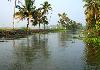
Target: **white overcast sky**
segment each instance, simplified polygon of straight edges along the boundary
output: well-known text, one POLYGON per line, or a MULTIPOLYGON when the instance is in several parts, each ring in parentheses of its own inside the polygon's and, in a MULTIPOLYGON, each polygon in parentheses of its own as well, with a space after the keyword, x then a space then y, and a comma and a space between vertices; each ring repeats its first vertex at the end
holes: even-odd
MULTIPOLYGON (((50 25, 54 25, 58 23, 57 20, 58 22, 58 13, 66 12, 67 13, 69 18, 78 22, 83 23, 81 24, 85 25, 85 17, 84 13, 83 4, 82 0, 48 0, 46 1, 50 1, 49 2, 52 6, 53 10, 52 11, 51 19, 49 19, 50 25)), ((0 13, 0 27, 12 27, 12 21, 13 7, 13 2, 8 2, 8 0, 2 0, 0 3, 0 10, 1 8, 0 13)), ((26 21, 22 21, 24 22, 16 23, 15 26, 18 27, 22 27, 26 26, 26 21)), ((41 4, 45 1, 47 0, 36 0, 35 3, 37 6, 37 7, 41 5, 39 4, 41 4)))

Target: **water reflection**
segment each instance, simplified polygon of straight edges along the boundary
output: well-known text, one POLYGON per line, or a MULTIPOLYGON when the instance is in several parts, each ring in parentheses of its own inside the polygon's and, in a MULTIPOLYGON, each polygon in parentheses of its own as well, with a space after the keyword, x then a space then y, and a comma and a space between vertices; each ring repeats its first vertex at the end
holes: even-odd
POLYGON ((86 43, 85 51, 84 54, 85 52, 85 57, 86 65, 85 70, 100 70, 100 47, 92 44, 88 44, 86 43))
POLYGON ((69 37, 67 33, 68 32, 59 32, 59 43, 60 43, 62 47, 68 47, 66 45, 66 41, 67 41, 69 37))
POLYGON ((32 69, 32 65, 33 65, 35 60, 36 62, 39 58, 39 60, 44 59, 45 60, 49 58, 47 57, 49 57, 47 44, 48 40, 45 35, 45 33, 43 36, 39 34, 38 35, 34 34, 34 35, 25 39, 20 41, 19 43, 15 41, 13 41, 14 51, 14 56, 12 58, 13 61, 12 62, 10 65, 11 69, 10 67, 10 70, 28 70, 32 69))
POLYGON ((96 65, 96 68, 99 65, 99 57, 96 57, 99 56, 99 50, 97 53, 97 48, 94 49, 94 47, 91 51, 89 50, 93 47, 86 47, 83 41, 72 37, 77 34, 74 34, 66 32, 58 32, 58 33, 40 34, 33 34, 33 35, 26 38, 17 39, 13 40, 10 40, 7 42, 0 43, 1 47, 0 45, 0 70, 82 70, 86 69, 88 70, 88 68, 96 65), (91 52, 91 57, 90 55, 91 52), (74 40, 74 44, 73 42, 74 40), (85 47, 85 51, 84 50, 85 47), (96 56, 94 56, 95 54, 96 56), (97 60, 98 62, 96 62, 97 60), (95 52, 92 52, 93 51, 95 52))
POLYGON ((73 35, 77 34, 74 32, 59 32, 59 37, 58 35, 59 39, 59 43, 60 43, 62 47, 68 47, 70 43, 75 43, 76 38, 75 40, 73 37, 73 35))
POLYGON ((59 32, 59 37, 60 41, 67 41, 70 37, 70 35, 66 32, 59 32))

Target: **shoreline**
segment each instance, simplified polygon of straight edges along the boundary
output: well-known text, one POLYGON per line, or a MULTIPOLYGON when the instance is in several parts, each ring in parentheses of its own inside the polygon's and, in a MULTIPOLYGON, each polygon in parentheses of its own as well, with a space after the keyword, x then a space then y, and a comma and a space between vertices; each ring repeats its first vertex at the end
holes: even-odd
POLYGON ((43 34, 48 33, 52 32, 50 33, 54 32, 57 32, 66 31, 68 30, 60 29, 44 29, 46 30, 42 29, 29 29, 28 31, 25 29, 0 29, 0 38, 21 38, 25 37, 29 35, 31 35, 35 33, 45 33, 43 34))

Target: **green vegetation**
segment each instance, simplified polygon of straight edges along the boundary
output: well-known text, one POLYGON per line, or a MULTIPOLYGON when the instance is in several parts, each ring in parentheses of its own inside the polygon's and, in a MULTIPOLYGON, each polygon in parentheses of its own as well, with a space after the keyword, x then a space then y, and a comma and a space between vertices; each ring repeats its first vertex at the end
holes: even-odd
MULTIPOLYGON (((87 34, 91 34, 91 37, 98 36, 100 36, 100 18, 99 20, 100 16, 100 6, 99 8, 100 4, 100 1, 98 0, 83 0, 85 3, 84 7, 87 9, 85 11, 86 19, 87 24, 86 22, 87 28, 87 34)), ((90 35, 89 36, 90 38, 90 35)))
POLYGON ((51 4, 49 4, 46 0, 42 5, 41 3, 41 7, 37 8, 34 4, 35 1, 31 0, 25 0, 25 4, 24 6, 19 0, 19 2, 16 6, 16 7, 18 10, 18 11, 14 13, 16 14, 14 14, 16 19, 19 18, 17 19, 22 20, 27 19, 27 30, 28 30, 30 22, 33 24, 31 25, 37 26, 35 25, 39 24, 39 30, 40 28, 40 24, 44 24, 44 30, 45 28, 45 24, 48 24, 48 18, 47 17, 49 10, 53 9, 51 8, 51 4), (19 4, 21 3, 21 5, 19 4))
MULTIPOLYGON (((12 36, 16 35, 18 36, 22 35, 22 36, 24 35, 36 33, 45 33, 52 32, 67 31, 67 30, 76 31, 77 29, 81 29, 82 28, 82 24, 76 22, 68 18, 66 13, 58 14, 60 19, 58 20, 60 21, 58 21, 61 26, 57 25, 55 26, 57 27, 46 29, 46 28, 45 26, 48 25, 49 21, 48 23, 48 15, 50 10, 52 10, 51 4, 48 3, 48 1, 46 1, 42 4, 40 4, 40 7, 36 8, 38 7, 34 4, 35 2, 35 0, 24 0, 24 4, 21 0, 14 0, 15 2, 14 10, 13 23, 13 29, 14 27, 13 31, 12 29, 7 30, 1 29, 0 33, 1 32, 0 36, 5 36, 7 32, 9 37, 10 34, 10 36, 14 35, 12 36), (14 26, 14 19, 19 19, 19 21, 27 20, 27 26, 23 28, 19 29, 15 29, 14 26), (39 29, 29 29, 29 25, 30 23, 34 26, 35 26, 39 25, 39 29), (40 29, 40 25, 42 24, 43 26, 44 24, 44 29, 40 29)), ((7 0, 10 1, 12 0, 7 0)))
POLYGON ((31 35, 35 33, 46 33, 59 32, 65 31, 67 30, 55 29, 44 29, 46 30, 42 29, 29 29, 27 32, 27 33, 26 34, 26 32, 27 28, 24 27, 22 28, 17 29, 19 28, 11 29, 6 28, 8 29, 2 29, 4 28, 0 29, 0 38, 4 38, 8 39, 19 38, 26 37, 27 35, 28 32, 29 35, 31 35))
POLYGON ((90 44, 96 46, 100 46, 100 37, 93 37, 91 38, 85 38, 84 40, 89 46, 90 44))
MULTIPOLYGON (((58 14, 59 18, 58 24, 53 27, 50 28, 50 27, 46 29, 46 25, 50 24, 49 23, 48 21, 48 17, 49 11, 53 10, 52 9, 51 4, 50 5, 48 1, 46 1, 42 4, 40 4, 40 7, 38 7, 34 4, 35 2, 35 0, 24 0, 24 4, 21 0, 14 0, 15 2, 14 8, 13 23, 13 29, 6 29, 8 30, 4 29, 1 29, 0 32, 0 36, 3 37, 3 36, 5 37, 9 36, 8 37, 16 35, 17 36, 23 35, 25 36, 29 34, 38 33, 45 33, 52 32, 67 31, 77 31, 77 30, 81 31, 83 28, 81 23, 77 23, 76 21, 70 19, 64 11, 64 13, 60 13, 58 14), (19 29, 14 28, 14 20, 17 20, 15 19, 19 19, 19 21, 27 20, 27 24, 26 27, 19 29), (31 29, 29 28, 29 24, 33 24, 31 25, 35 26, 39 25, 39 29, 31 29), (43 25, 44 27, 44 29, 40 29, 40 25, 43 25)), ((12 1, 10 0, 9 0, 7 1, 12 1)))
MULTIPOLYGON (((49 24, 48 23, 48 20, 47 15, 49 14, 49 10, 52 10, 51 6, 52 5, 47 2, 49 1, 45 1, 42 5, 41 3, 41 7, 37 8, 38 7, 34 5, 35 0, 24 0, 24 4, 21 0, 14 0, 15 2, 14 10, 13 23, 13 30, 14 28, 14 19, 19 19, 20 22, 20 20, 24 21, 22 20, 27 20, 27 24, 26 29, 25 28, 27 35, 29 31, 28 32, 29 28, 29 24, 32 23, 33 26, 39 25, 39 29, 40 29, 40 25, 43 24, 44 26, 44 31, 45 29, 45 25, 49 24), (16 10, 17 8, 17 12, 16 10)), ((7 0, 10 1, 12 0, 7 0)))
POLYGON ((100 45, 100 36, 99 38, 100 34, 100 1, 98 0, 83 0, 85 3, 84 8, 85 6, 86 23, 86 34, 85 32, 86 35, 85 42, 89 43, 87 44, 100 45))
POLYGON ((58 22, 61 27, 62 28, 67 30, 76 31, 79 29, 82 29, 82 24, 78 23, 77 22, 72 20, 68 17, 66 13, 62 13, 60 14, 59 12, 58 17, 59 15, 59 21, 58 22))

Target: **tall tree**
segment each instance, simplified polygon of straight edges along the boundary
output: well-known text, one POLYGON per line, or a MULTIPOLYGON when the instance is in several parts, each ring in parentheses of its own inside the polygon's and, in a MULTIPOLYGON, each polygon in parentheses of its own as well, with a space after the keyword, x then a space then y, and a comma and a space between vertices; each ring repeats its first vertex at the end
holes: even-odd
POLYGON ((70 20, 66 13, 65 12, 63 13, 59 14, 61 13, 58 14, 59 18, 59 21, 58 21, 62 26, 63 27, 67 29, 68 29, 69 24, 70 20))
POLYGON ((41 3, 42 7, 42 18, 44 26, 44 30, 45 28, 45 24, 48 24, 48 20, 46 15, 48 14, 49 10, 52 10, 51 4, 48 3, 48 1, 45 1, 42 5, 41 3))
POLYGON ((27 19, 27 26, 26 26, 28 31, 29 27, 29 23, 31 22, 29 21, 33 19, 33 13, 35 9, 35 8, 34 4, 35 0, 25 0, 25 5, 22 4, 22 2, 19 1, 19 3, 21 3, 21 5, 17 4, 19 5, 16 5, 16 7, 19 11, 15 13, 16 18, 19 18, 21 20, 27 19))
POLYGON ((65 12, 63 13, 59 14, 61 13, 58 14, 59 18, 59 21, 58 21, 62 26, 63 27, 67 29, 67 30, 76 31, 76 30, 81 28, 80 27, 81 24, 76 22, 76 21, 70 19, 65 12))
POLYGON ((96 25, 99 24, 97 22, 99 21, 99 17, 100 17, 99 13, 100 7, 99 9, 100 3, 100 1, 98 0, 83 0, 85 3, 84 7, 86 8, 85 12, 87 25, 87 31, 92 32, 96 29, 96 25))
MULTIPOLYGON (((13 19, 13 23, 12 21, 13 25, 13 30, 14 28, 14 24, 15 24, 14 20, 15 16, 14 17, 16 5, 17 1, 20 1, 18 0, 14 0, 14 10, 13 19)), ((10 1, 12 0, 7 0, 10 1)))
POLYGON ((42 7, 36 9, 33 14, 34 14, 33 17, 34 18, 33 25, 35 24, 39 24, 39 28, 40 30, 40 25, 43 24, 44 24, 44 30, 45 28, 45 24, 48 24, 48 18, 47 17, 49 10, 53 9, 51 8, 51 4, 49 4, 46 0, 43 4, 41 4, 42 7))

